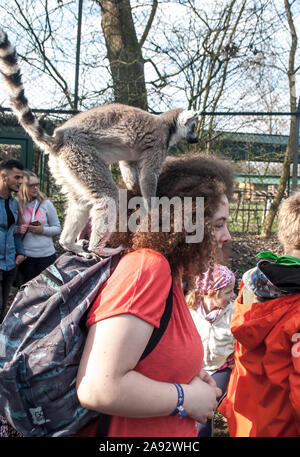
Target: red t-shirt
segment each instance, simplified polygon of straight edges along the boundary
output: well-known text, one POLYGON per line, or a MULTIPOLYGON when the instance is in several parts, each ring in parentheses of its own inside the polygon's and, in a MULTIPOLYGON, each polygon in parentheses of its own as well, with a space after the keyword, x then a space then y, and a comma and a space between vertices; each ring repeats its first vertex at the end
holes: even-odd
MULTIPOLYGON (((129 253, 122 257, 113 273, 103 286, 88 315, 87 322, 88 327, 97 322, 116 315, 127 313, 135 315, 156 327, 159 325, 171 284, 171 275, 169 263, 164 256, 148 248, 129 253)), ((180 282, 173 281, 173 305, 171 317, 167 328, 159 343, 147 357, 136 365, 135 370, 146 376, 158 381, 184 384, 189 383, 194 376, 199 374, 202 366, 203 356, 203 350, 202 343, 184 298, 180 282)), ((187 437, 198 436, 194 420, 188 417, 183 419, 178 416, 169 416, 139 419, 113 416, 110 423, 109 436, 126 437, 140 436, 145 437, 170 437, 174 436, 187 437)), ((75 436, 95 436, 97 423, 93 423, 75 436)))

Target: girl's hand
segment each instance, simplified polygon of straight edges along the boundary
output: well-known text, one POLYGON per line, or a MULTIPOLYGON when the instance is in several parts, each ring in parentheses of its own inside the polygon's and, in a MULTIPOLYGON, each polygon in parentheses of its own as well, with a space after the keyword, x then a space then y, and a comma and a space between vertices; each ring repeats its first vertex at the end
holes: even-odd
POLYGON ((201 369, 199 376, 201 380, 207 383, 213 387, 217 387, 217 385, 215 381, 208 373, 205 369, 201 369))
POLYGON ((221 396, 222 392, 216 385, 213 379, 206 373, 206 376, 201 370, 200 374, 207 380, 205 381, 199 376, 194 377, 190 383, 184 388, 185 399, 183 405, 187 412, 189 417, 191 417, 201 423, 205 423, 208 419, 212 419, 214 415, 214 412, 218 405, 217 398, 221 396))
POLYGON ((43 232, 43 225, 29 225, 28 228, 29 226, 29 231, 35 234, 42 234, 43 232))
POLYGON ((17 266, 18 265, 19 265, 25 260, 25 256, 20 254, 21 255, 17 255, 16 258, 15 262, 17 266))
POLYGON ((24 224, 20 225, 16 227, 16 232, 19 234, 23 235, 27 232, 28 226, 24 224))

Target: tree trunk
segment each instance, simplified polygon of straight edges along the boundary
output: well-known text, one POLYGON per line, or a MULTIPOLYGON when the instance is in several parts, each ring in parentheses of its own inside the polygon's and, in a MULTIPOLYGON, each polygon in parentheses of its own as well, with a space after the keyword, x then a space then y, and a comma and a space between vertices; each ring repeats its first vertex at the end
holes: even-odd
POLYGON ((131 11, 130 0, 99 0, 102 12, 102 17, 101 24, 105 39, 107 50, 107 55, 110 63, 110 67, 112 76, 115 102, 121 103, 147 109, 147 97, 144 70, 144 62, 141 49, 141 45, 138 41, 131 11))
MULTIPOLYGON (((269 238, 271 235, 272 225, 287 186, 290 173, 290 166, 292 161, 295 130, 295 125, 296 121, 295 116, 291 116, 288 146, 285 155, 278 189, 262 227, 261 238, 269 238)), ((290 99, 290 108, 292 112, 296 112, 296 98, 295 75, 295 71, 294 67, 295 63, 295 56, 297 48, 297 36, 290 5, 289 0, 284 0, 285 9, 291 37, 291 46, 289 54, 289 64, 288 75, 290 99)))
POLYGON ((266 239, 270 237, 272 229, 273 222, 278 211, 279 206, 284 195, 287 185, 290 173, 290 168, 292 156, 295 130, 295 121, 294 116, 292 120, 291 118, 290 129, 289 140, 283 163, 281 175, 280 180, 278 187, 277 192, 271 204, 268 212, 264 221, 260 237, 266 239))

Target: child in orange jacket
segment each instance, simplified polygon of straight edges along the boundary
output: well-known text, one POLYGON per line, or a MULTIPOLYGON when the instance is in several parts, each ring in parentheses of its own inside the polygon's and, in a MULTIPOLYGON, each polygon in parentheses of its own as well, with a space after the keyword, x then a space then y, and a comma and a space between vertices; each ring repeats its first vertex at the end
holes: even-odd
POLYGON ((300 191, 282 202, 279 212, 278 238, 284 250, 285 255, 277 257, 268 251, 257 255, 262 258, 255 267, 244 274, 238 297, 235 303, 231 327, 232 332, 236 339, 235 354, 235 366, 227 390, 227 395, 217 410, 228 419, 229 433, 231 437, 285 437, 300 436, 300 234, 300 191))

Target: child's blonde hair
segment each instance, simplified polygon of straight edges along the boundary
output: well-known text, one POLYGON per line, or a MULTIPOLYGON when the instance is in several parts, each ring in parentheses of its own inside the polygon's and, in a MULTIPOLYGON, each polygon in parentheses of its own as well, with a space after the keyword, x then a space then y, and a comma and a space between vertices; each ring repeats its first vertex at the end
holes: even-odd
POLYGON ((279 208, 278 219, 278 238, 280 242, 284 248, 289 247, 296 249, 300 249, 300 190, 294 194, 287 198, 288 199, 283 200, 279 208))
POLYGON ((187 304, 190 309, 196 309, 197 306, 196 305, 198 297, 198 293, 197 293, 196 289, 194 289, 190 291, 185 295, 185 299, 187 304))

